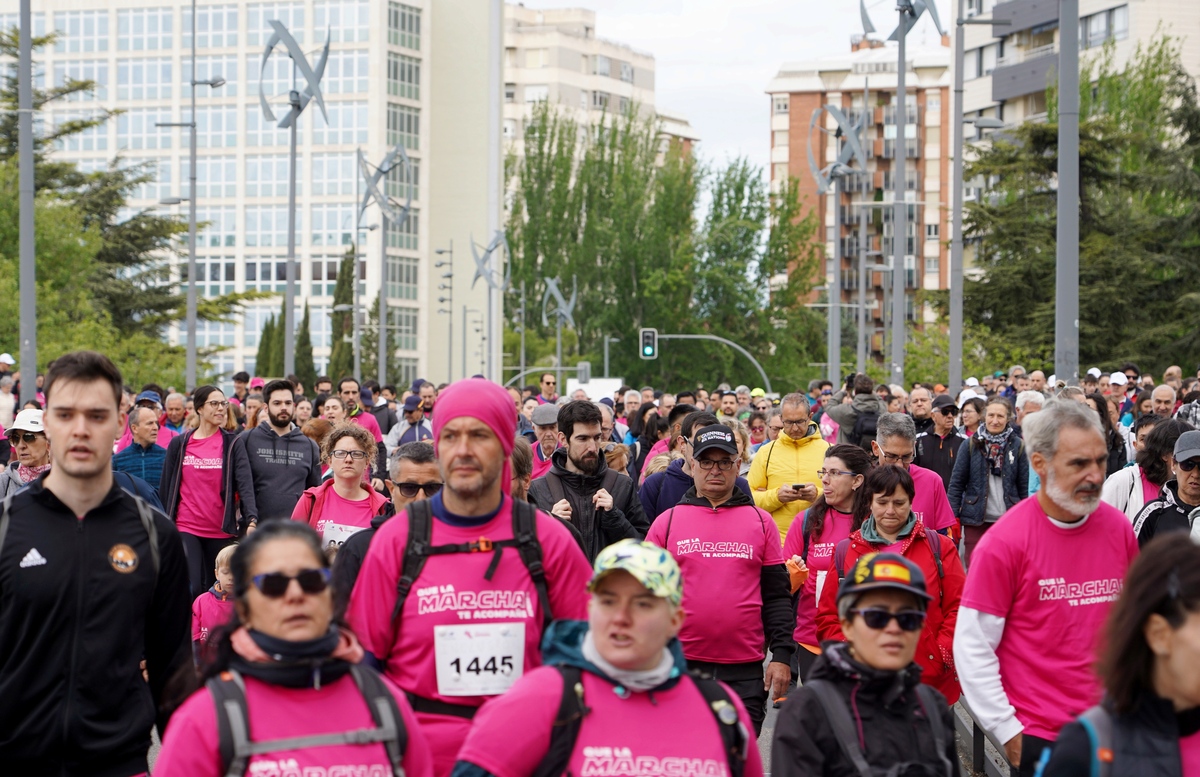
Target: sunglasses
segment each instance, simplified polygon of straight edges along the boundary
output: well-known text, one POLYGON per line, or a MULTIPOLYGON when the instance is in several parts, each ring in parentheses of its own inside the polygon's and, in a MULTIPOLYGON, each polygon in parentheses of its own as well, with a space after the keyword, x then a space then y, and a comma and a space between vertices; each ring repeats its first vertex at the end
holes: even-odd
POLYGON ((1191 472, 1198 466, 1200 466, 1200 460, 1194 459, 1190 459, 1188 460, 1176 462, 1180 470, 1186 472, 1191 472))
POLYGON ((396 488, 403 497, 408 498, 416 497, 419 491, 424 491, 426 498, 430 498, 440 491, 443 485, 442 483, 432 482, 421 484, 413 482, 404 482, 395 484, 396 488))
POLYGON ((911 610, 904 610, 894 613, 885 609, 868 608, 851 610, 852 613, 861 616, 866 626, 873 630, 881 630, 887 627, 891 620, 895 619, 900 629, 909 632, 918 631, 923 627, 926 616, 923 612, 911 610))
POLYGON ((22 441, 26 443, 33 443, 42 436, 40 433, 28 432, 13 432, 8 435, 7 438, 11 445, 16 445, 22 441))
POLYGON ((253 577, 252 581, 262 594, 269 598, 280 598, 284 596, 288 589, 292 580, 296 580, 299 584, 302 591, 307 594, 319 594, 327 589, 331 574, 328 568, 303 570, 293 577, 279 572, 261 574, 253 577))

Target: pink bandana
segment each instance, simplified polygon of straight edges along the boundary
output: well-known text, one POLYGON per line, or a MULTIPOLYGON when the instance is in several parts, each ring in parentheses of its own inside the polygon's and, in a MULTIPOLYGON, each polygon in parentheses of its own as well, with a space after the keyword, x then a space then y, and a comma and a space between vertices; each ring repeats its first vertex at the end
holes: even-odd
POLYGON ((504 495, 511 495, 511 455, 515 441, 517 412, 511 396, 500 385, 481 379, 474 378, 457 381, 439 394, 433 412, 433 429, 435 453, 442 428, 451 421, 461 417, 472 417, 488 425, 498 437, 505 455, 502 473, 501 487, 504 495))
POLYGON ((30 467, 20 464, 18 464, 17 472, 19 477, 23 483, 28 483, 50 470, 51 464, 47 464, 38 466, 30 467))

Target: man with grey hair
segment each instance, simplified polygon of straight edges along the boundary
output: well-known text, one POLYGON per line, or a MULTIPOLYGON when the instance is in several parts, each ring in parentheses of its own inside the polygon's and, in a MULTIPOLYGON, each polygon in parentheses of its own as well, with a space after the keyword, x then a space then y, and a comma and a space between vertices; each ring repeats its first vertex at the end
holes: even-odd
POLYGON ((1100 700, 1102 689, 1092 667, 1108 610, 1119 595, 1126 571, 1138 549, 1128 518, 1100 500, 1109 455, 1098 415, 1084 404, 1055 398, 1028 419, 1023 432, 1026 452, 1042 484, 1035 495, 1018 503, 988 530, 974 550, 958 616, 954 642, 954 655, 963 693, 979 724, 1005 744, 1005 754, 1023 777, 1034 774, 1043 751, 1051 746, 1063 724, 1100 700))
POLYGON ((112 465, 114 471, 135 475, 148 483, 157 494, 167 449, 156 443, 159 429, 157 412, 154 408, 136 405, 130 411, 128 425, 131 435, 131 444, 113 456, 112 465))
POLYGON ((1176 392, 1174 388, 1169 385, 1163 384, 1154 388, 1151 395, 1152 405, 1152 412, 1156 415, 1163 418, 1170 418, 1175 413, 1176 407, 1176 392))
POLYGON ((1031 390, 1020 392, 1016 397, 1015 403, 1016 409, 1016 424, 1022 427, 1026 417, 1034 414, 1041 410, 1046 400, 1045 396, 1039 392, 1031 390))
POLYGON ((885 413, 878 420, 876 438, 872 442, 872 451, 879 465, 896 465, 908 471, 914 482, 915 493, 912 503, 912 514, 928 528, 944 534, 959 524, 951 509, 943 481, 936 472, 914 464, 916 432, 912 417, 901 413, 885 413))
POLYGON ((177 434, 182 434, 185 429, 184 424, 186 413, 185 398, 183 394, 177 393, 170 393, 165 401, 165 410, 162 423, 164 427, 177 434))

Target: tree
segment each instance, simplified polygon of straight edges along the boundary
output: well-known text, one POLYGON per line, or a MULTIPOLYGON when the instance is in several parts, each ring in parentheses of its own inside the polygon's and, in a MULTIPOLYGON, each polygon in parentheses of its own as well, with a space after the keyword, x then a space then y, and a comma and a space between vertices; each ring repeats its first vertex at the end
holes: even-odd
POLYGON ((309 305, 306 300, 303 317, 295 341, 295 355, 294 360, 295 374, 305 388, 312 388, 315 384, 317 375, 314 360, 310 326, 310 316, 309 305))
POLYGON ((352 309, 355 297, 354 285, 357 278, 357 246, 350 245, 340 264, 333 296, 333 308, 347 306, 347 310, 331 312, 332 341, 328 373, 335 382, 343 377, 353 375, 353 354, 354 316, 358 312, 352 309))
POLYGON ((255 373, 260 374, 270 374, 270 368, 274 361, 273 349, 277 324, 275 316, 271 315, 264 323, 260 336, 255 365, 255 373))
MULTIPOLYGON (((377 370, 378 340, 379 298, 375 297, 364 325, 360 330, 361 350, 364 365, 363 370, 364 376, 374 374, 377 370)), ((389 325, 386 358, 386 375, 378 378, 382 386, 398 379, 402 372, 398 351, 400 347, 399 337, 394 325, 389 325)))

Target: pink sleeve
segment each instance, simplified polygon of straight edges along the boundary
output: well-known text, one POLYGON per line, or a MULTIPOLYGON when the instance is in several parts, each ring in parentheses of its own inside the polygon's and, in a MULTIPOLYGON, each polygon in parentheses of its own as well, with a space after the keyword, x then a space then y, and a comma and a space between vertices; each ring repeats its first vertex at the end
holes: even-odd
POLYGON ((222 777, 214 704, 208 691, 202 688, 191 696, 171 718, 154 769, 154 774, 169 777, 175 775, 186 775, 190 777, 222 777))
POLYGON ((401 570, 400 556, 405 545, 408 522, 403 512, 382 525, 371 542, 352 593, 347 613, 348 623, 364 647, 385 664, 393 644, 392 611, 396 602, 396 586, 401 570))
POLYGON ((456 759, 473 764, 498 777, 525 777, 533 773, 550 748, 550 736, 562 697, 562 677, 557 669, 540 666, 519 679, 507 693, 488 699, 473 719, 470 731, 456 759))
POLYGON ((803 547, 803 525, 806 519, 807 514, 807 510, 795 517, 788 529, 783 545, 783 555, 784 559, 789 559, 795 556, 802 555, 803 547))
POLYGON ((395 699, 401 714, 408 737, 403 762, 406 777, 433 777, 433 760, 428 744, 404 692, 389 679, 381 675, 384 683, 395 699))
MULTIPOLYGON (((769 513, 759 508, 755 508, 764 524, 765 539, 764 544, 763 566, 778 565, 785 563, 777 526, 769 513)), ((798 521, 793 521, 794 526, 798 521)))
POLYGON ((201 610, 199 596, 193 601, 192 608, 192 641, 197 642, 201 640, 201 610))
POLYGON ((306 492, 301 495, 291 516, 291 520, 307 523, 311 512, 312 506, 316 498, 311 496, 306 492))
POLYGON ((552 518, 539 511, 538 522, 539 537, 542 543, 547 585, 549 590, 551 610, 555 619, 587 620, 588 586, 593 570, 585 555, 567 529, 552 518))

